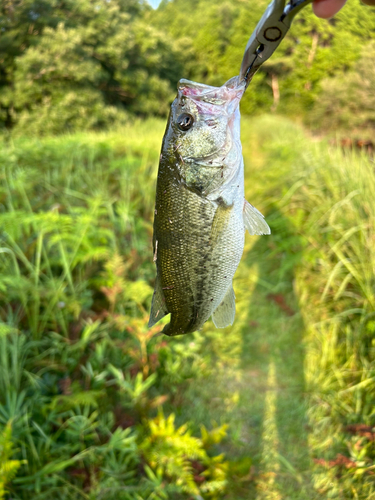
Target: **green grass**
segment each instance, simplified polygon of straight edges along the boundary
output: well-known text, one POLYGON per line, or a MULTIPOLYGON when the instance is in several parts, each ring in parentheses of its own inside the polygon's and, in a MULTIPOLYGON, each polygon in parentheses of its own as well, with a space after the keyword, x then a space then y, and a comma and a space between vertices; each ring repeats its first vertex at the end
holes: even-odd
POLYGON ((72 498, 161 499, 220 498, 229 500, 266 499, 375 499, 374 476, 374 318, 374 162, 365 156, 345 155, 311 139, 296 124, 274 116, 243 122, 242 137, 245 158, 246 198, 266 215, 273 235, 247 238, 244 255, 234 281, 238 305, 234 327, 217 331, 209 321, 200 332, 178 338, 153 337, 162 327, 146 328, 155 272, 151 252, 152 219, 157 165, 164 123, 151 119, 111 133, 76 135, 39 140, 21 139, 4 146, 0 155, 0 375, 0 430, 11 422, 13 451, 6 461, 17 460, 17 477, 6 482, 12 499, 72 498))
MULTIPOLYGON (((169 354, 161 339, 150 344, 151 337, 161 329, 158 325, 149 332, 146 325, 153 289, 154 269, 150 252, 156 169, 163 124, 152 120, 111 134, 76 136, 38 140, 21 140, 3 149, 0 159, 1 166, 0 325, 0 426, 11 425, 15 456, 23 461, 17 476, 8 487, 12 498, 33 500, 55 497, 61 499, 140 499, 186 498, 190 494, 198 495, 209 489, 213 498, 224 488, 226 466, 223 457, 209 456, 211 431, 205 431, 205 437, 191 437, 189 427, 175 427, 172 418, 157 414, 157 410, 168 396, 164 381, 172 371, 169 354), (194 482, 195 462, 206 471, 204 485, 199 485, 194 482), (154 458, 161 448, 163 457, 161 465, 154 458), (161 432, 166 425, 169 432, 161 432)), ((188 361, 180 357, 180 377, 188 361)), ((14 463, 3 457, 7 469, 14 463)))

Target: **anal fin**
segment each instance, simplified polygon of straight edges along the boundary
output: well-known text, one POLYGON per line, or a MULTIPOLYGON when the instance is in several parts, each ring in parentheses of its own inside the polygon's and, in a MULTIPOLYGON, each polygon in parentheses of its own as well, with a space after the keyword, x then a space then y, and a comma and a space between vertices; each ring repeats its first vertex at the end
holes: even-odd
POLYGON ((260 235, 271 234, 271 231, 261 212, 260 212, 248 202, 245 199, 244 204, 243 215, 244 225, 246 229, 250 235, 260 235))
POLYGON ((165 299, 163 291, 161 286, 159 277, 157 276, 155 284, 154 294, 153 295, 151 309, 150 318, 148 323, 148 327, 151 327, 166 315, 169 313, 165 303, 165 299))
POLYGON ((233 324, 235 316, 235 296, 232 284, 230 285, 223 300, 217 308, 212 314, 212 319, 214 324, 216 328, 223 328, 233 324))

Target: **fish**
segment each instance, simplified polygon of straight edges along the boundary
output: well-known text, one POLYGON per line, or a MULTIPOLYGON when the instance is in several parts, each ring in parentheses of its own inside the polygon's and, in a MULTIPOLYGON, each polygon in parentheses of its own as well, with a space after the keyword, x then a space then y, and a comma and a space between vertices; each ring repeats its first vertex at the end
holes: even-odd
POLYGON ((239 104, 246 87, 246 82, 235 76, 219 88, 183 79, 178 82, 177 96, 172 104, 162 144, 157 180, 153 232, 153 259, 156 264, 156 277, 149 322, 149 328, 170 313, 169 323, 164 326, 162 333, 173 336, 192 333, 200 329, 211 316, 216 328, 223 328, 233 324, 235 316, 235 297, 232 281, 243 253, 245 229, 252 235, 270 234, 270 229, 262 214, 244 198, 244 166, 240 136, 240 119, 239 104))

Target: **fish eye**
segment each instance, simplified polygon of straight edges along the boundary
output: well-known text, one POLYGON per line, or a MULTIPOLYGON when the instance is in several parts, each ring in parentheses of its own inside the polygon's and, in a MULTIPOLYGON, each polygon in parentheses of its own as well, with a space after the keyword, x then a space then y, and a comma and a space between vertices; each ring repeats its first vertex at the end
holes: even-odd
POLYGON ((178 116, 177 121, 178 126, 180 130, 185 131, 189 130, 192 126, 194 122, 194 117, 191 115, 187 113, 182 113, 182 114, 178 116))

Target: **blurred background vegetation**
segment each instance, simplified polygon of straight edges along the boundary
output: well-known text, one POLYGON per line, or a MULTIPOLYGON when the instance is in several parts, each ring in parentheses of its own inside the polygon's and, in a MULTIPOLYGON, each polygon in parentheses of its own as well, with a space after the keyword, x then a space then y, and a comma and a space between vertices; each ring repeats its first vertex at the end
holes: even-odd
MULTIPOLYGON (((97 129, 127 122, 135 116, 165 116, 174 97, 177 82, 182 77, 214 85, 221 85, 237 73, 247 41, 268 2, 264 0, 257 2, 238 0, 191 0, 188 7, 184 0, 163 1, 156 11, 142 0, 22 0, 3 0, 0 11, 0 127, 16 134, 45 134, 87 129, 97 129)), ((294 22, 291 30, 270 61, 262 67, 243 100, 242 113, 252 115, 272 111, 299 118, 318 130, 336 131, 337 127, 364 128, 374 124, 375 17, 372 10, 357 0, 352 0, 333 20, 320 20, 313 15, 310 7, 302 11, 294 22)))
POLYGON ((155 275, 151 244, 156 174, 165 119, 179 79, 183 77, 219 86, 238 72, 244 48, 267 3, 244 0, 164 0, 156 11, 140 0, 3 0, 0 9, 0 500, 102 500, 250 500, 375 499, 375 252, 374 164, 375 90, 375 11, 353 0, 332 20, 320 21, 307 8, 298 16, 286 40, 253 80, 241 105, 246 197, 265 214, 273 234, 268 237, 248 237, 234 284, 238 310, 233 327, 218 331, 208 321, 201 332, 175 338, 156 336, 164 325, 147 326, 155 275))

